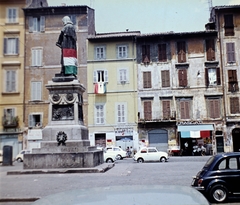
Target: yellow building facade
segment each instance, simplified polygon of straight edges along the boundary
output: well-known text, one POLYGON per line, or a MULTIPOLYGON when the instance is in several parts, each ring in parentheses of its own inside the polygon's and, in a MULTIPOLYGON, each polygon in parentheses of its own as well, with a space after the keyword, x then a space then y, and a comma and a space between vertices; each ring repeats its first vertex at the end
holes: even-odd
POLYGON ((0 68, 1 78, 0 89, 1 93, 0 100, 0 122, 0 149, 3 149, 3 146, 8 145, 13 146, 13 156, 15 156, 22 148, 24 120, 23 118, 24 106, 24 35, 24 14, 22 8, 26 7, 24 0, 12 1, 14 0, 1 0, 0 13, 0 47, 3 49, 0 49, 0 68))
POLYGON ((124 150, 128 147, 133 147, 133 149, 138 149, 137 116, 137 81, 136 58, 136 47, 135 36, 140 34, 140 32, 124 32, 122 33, 98 34, 94 37, 88 38, 88 66, 87 70, 88 84, 88 118, 89 138, 92 146, 93 145, 104 147, 109 146, 121 146, 124 150))

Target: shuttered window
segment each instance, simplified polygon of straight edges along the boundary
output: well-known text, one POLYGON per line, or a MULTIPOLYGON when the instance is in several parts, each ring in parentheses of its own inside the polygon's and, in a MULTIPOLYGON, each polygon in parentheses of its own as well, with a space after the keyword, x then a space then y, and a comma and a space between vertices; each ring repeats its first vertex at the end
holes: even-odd
POLYGON ((19 52, 19 39, 17 38, 4 38, 4 54, 7 55, 17 55, 19 52))
POLYGON ((220 118, 220 99, 209 99, 209 109, 208 107, 209 111, 209 117, 212 118, 220 118))
POLYGON ((94 83, 101 82, 108 82, 108 71, 106 70, 96 70, 96 72, 95 70, 93 74, 95 75, 93 77, 94 83))
POLYGON ((95 123, 98 124, 103 124, 105 123, 104 118, 104 105, 100 104, 99 105, 95 105, 95 123))
POLYGON ((38 81, 39 82, 31 82, 31 101, 41 101, 42 99, 42 82, 38 81))
POLYGON ((169 119, 170 117, 171 110, 170 107, 170 100, 163 100, 162 103, 162 109, 163 115, 163 119, 169 119))
POLYGON ((190 119, 190 101, 180 101, 180 109, 181 119, 190 119))
POLYGON ((214 39, 207 39, 206 42, 206 47, 207 61, 215 61, 215 43, 214 39))
POLYGON ((28 18, 29 30, 29 32, 44 32, 45 30, 45 16, 36 17, 32 17, 32 16, 28 18))
POLYGON ((224 22, 225 36, 234 36, 234 30, 233 15, 231 14, 226 14, 228 15, 224 15, 224 22))
POLYGON ((235 70, 228 70, 228 91, 230 92, 234 92, 239 91, 239 89, 237 77, 237 71, 235 70))
POLYGON ((221 84, 220 73, 220 68, 205 68, 205 80, 206 86, 213 85, 219 85, 221 84))
POLYGON ((143 102, 144 106, 144 119, 148 121, 152 120, 152 102, 150 101, 145 101, 143 102))
POLYGON ((150 71, 148 72, 143 72, 143 88, 151 88, 152 87, 151 82, 151 72, 150 71))
POLYGON ((227 62, 230 63, 235 63, 235 44, 233 43, 226 43, 227 53, 227 62))
POLYGON ((6 73, 6 92, 16 92, 16 71, 14 70, 7 70, 6 73))
POLYGON ((182 63, 186 62, 186 45, 184 41, 180 41, 182 42, 177 42, 177 46, 178 58, 178 63, 182 63))
POLYGON ((95 47, 95 60, 105 60, 106 58, 106 46, 99 46, 95 47))
POLYGON ((150 45, 142 45, 142 61, 145 65, 146 64, 150 62, 150 45))
POLYGON ((240 112, 239 109, 239 97, 231 97, 230 100, 230 112, 231 114, 235 114, 240 112))
POLYGON ((169 71, 167 70, 163 71, 161 71, 162 83, 162 87, 170 87, 170 78, 169 71))
POLYGON ((124 59, 128 57, 128 46, 126 45, 121 45, 117 46, 117 58, 120 59, 124 59))
POLYGON ((126 107, 126 103, 118 103, 117 106, 117 123, 125 123, 126 121, 126 113, 127 115, 126 107))
POLYGON ((18 9, 16 8, 7 8, 7 23, 17 23, 18 19, 18 9))
POLYGON ((159 62, 166 62, 167 61, 167 57, 166 44, 159 44, 158 47, 158 58, 159 62))
POLYGON ((186 87, 188 83, 187 78, 187 69, 180 69, 178 72, 178 74, 179 86, 186 87))

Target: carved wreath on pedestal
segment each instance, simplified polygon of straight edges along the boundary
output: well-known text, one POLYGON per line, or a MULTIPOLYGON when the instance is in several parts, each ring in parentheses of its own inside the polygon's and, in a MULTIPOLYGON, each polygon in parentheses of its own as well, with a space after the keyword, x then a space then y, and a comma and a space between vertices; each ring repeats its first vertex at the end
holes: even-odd
POLYGON ((67 140, 67 136, 63 131, 59 131, 61 132, 58 132, 57 137, 58 146, 60 146, 62 144, 64 146, 66 146, 66 143, 65 143, 67 140))

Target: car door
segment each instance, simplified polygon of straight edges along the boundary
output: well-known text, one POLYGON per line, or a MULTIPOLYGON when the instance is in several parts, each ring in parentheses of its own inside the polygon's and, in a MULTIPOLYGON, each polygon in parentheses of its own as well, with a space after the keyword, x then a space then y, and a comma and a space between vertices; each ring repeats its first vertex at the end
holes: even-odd
POLYGON ((158 151, 154 148, 148 148, 148 152, 147 155, 148 161, 159 161, 159 155, 158 151))

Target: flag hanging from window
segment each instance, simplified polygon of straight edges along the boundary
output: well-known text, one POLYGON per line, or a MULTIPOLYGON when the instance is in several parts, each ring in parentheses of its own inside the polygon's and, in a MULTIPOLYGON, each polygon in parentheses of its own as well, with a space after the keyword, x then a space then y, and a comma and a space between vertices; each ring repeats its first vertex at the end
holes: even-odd
POLYGON ((106 93, 106 83, 104 82, 99 82, 95 84, 94 91, 95 94, 102 94, 106 93))

